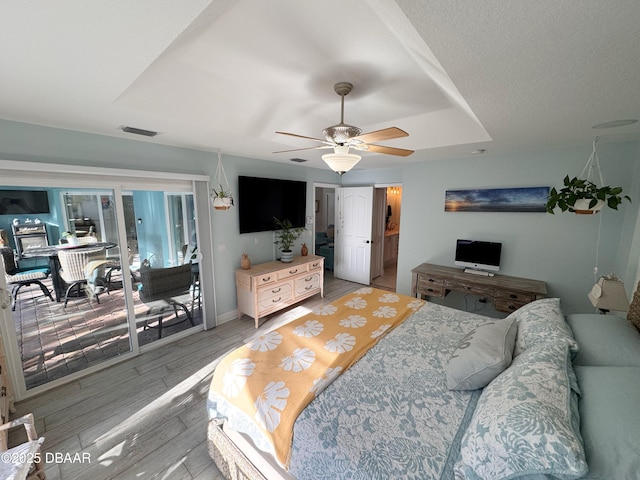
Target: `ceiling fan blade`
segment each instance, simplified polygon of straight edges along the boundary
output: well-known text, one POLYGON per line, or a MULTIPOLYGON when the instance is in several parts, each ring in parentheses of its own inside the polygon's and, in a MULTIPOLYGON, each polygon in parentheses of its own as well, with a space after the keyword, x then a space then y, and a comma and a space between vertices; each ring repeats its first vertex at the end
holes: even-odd
POLYGON ((403 156, 403 157, 411 155, 415 151, 411 150, 403 149, 392 147, 378 145, 372 144, 368 144, 368 148, 367 151, 372 152, 392 155, 399 156, 403 156))
POLYGON ((333 148, 333 145, 325 145, 321 146, 311 147, 286 150, 271 152, 275 154, 279 153, 283 153, 299 151, 317 149, 326 149, 333 148))
POLYGON ((396 127, 390 127, 384 129, 367 133, 362 134, 352 138, 355 139, 360 140, 366 143, 371 142, 376 142, 389 140, 409 136, 408 133, 396 127))
POLYGON ((314 141, 323 143, 329 145, 333 145, 332 143, 328 142, 325 140, 315 138, 296 134, 285 132, 276 131, 275 133, 285 135, 306 139, 314 141))

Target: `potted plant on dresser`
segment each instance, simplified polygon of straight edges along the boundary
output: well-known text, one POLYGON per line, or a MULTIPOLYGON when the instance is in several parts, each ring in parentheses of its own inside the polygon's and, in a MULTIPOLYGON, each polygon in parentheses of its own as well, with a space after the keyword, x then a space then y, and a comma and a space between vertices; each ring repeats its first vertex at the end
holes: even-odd
POLYGON ((274 217, 274 221, 276 228, 275 234, 276 238, 274 243, 281 248, 281 262, 288 263, 293 260, 293 254, 292 247, 295 241, 302 236, 306 229, 303 227, 294 227, 288 219, 280 220, 274 217))

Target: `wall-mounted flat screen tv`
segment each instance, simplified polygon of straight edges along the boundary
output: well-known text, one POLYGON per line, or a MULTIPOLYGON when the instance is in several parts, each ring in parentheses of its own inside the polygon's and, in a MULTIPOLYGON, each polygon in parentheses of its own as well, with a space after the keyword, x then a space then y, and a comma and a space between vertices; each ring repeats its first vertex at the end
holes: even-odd
POLYGON ((240 233, 248 233, 275 230, 274 217, 280 220, 288 219, 294 227, 305 227, 306 201, 306 182, 289 180, 243 176, 238 176, 238 204, 240 233))
POLYGON ((49 201, 47 191, 43 190, 4 190, 0 189, 0 215, 18 215, 41 214, 46 214, 50 213, 49 201))
POLYGON ((500 267, 500 263, 502 244, 498 242, 493 242, 458 239, 456 244, 455 259, 455 265, 461 266, 476 270, 489 271, 498 271, 500 267))

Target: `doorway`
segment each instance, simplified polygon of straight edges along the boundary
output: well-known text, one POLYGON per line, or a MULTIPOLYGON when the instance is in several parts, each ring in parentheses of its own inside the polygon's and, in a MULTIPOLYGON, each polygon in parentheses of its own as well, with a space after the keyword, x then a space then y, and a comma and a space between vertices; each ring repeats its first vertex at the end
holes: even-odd
MULTIPOLYGON (((374 187, 372 211, 371 238, 371 279, 365 284, 392 291, 396 290, 402 196, 402 186, 397 184, 374 187)), ((335 226, 337 221, 336 216, 336 186, 330 185, 316 186, 314 191, 315 211, 314 236, 314 247, 316 255, 325 257, 326 274, 333 274, 335 263, 334 254, 335 226)))
POLYGON ((315 189, 315 209, 314 238, 314 254, 324 257, 325 272, 325 276, 328 274, 332 275, 334 268, 334 245, 335 223, 335 189, 331 186, 317 186, 315 189))
POLYGON ((377 215, 384 225, 384 232, 382 242, 382 249, 375 250, 376 254, 382 256, 378 260, 382 266, 382 273, 372 279, 372 285, 384 289, 395 291, 397 279, 397 269, 400 231, 400 224, 402 197, 402 185, 395 185, 380 188, 376 188, 376 195, 384 198, 384 204, 386 204, 381 213, 379 208, 374 208, 374 215, 377 215))
MULTIPOLYGON (((14 224, 40 228, 46 233, 48 240, 18 253, 18 244, 7 235, 5 245, 20 268, 40 268, 45 276, 42 289, 36 284, 24 286, 14 298, 13 308, 0 311, 0 334, 9 359, 17 399, 25 398, 102 367, 135 356, 144 348, 152 348, 203 328, 205 306, 211 295, 200 295, 200 289, 208 290, 210 266, 199 270, 204 256, 195 250, 197 239, 196 205, 205 211, 209 205, 207 179, 153 179, 141 181, 136 177, 118 176, 118 182, 105 175, 92 175, 89 168, 87 174, 68 174, 61 178, 44 178, 32 186, 28 171, 16 170, 0 190, 45 192, 47 205, 22 212, 0 212, 0 230, 11 232, 14 224), (168 309, 161 329, 159 312, 149 313, 151 299, 141 297, 145 284, 140 267, 143 258, 148 260, 148 271, 164 270, 176 266, 186 271, 180 302, 185 309, 168 309), (107 184, 120 183, 116 188, 108 188, 107 184), (134 191, 134 185, 148 188, 134 191)), ((204 255, 207 267, 211 256, 204 255)), ((0 268, 3 289, 5 277, 0 268)), ((206 227, 203 234, 209 240, 206 227)))

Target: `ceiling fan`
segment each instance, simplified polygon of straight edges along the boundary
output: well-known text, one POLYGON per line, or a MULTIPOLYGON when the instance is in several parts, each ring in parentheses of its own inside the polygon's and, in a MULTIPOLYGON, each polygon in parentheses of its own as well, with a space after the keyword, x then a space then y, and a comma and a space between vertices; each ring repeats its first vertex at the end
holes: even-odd
POLYGON ((278 153, 315 149, 334 149, 334 154, 326 154, 322 156, 323 160, 335 171, 341 175, 350 170, 361 159, 360 155, 348 154, 349 148, 360 151, 366 151, 399 156, 408 156, 415 151, 410 150, 374 144, 369 142, 376 142, 405 137, 410 134, 396 127, 391 127, 363 134, 360 128, 344 123, 344 97, 351 92, 353 85, 347 82, 339 82, 334 85, 334 90, 341 98, 341 118, 338 124, 323 129, 324 140, 320 139, 286 132, 277 131, 276 133, 311 140, 323 144, 319 146, 273 152, 278 153))

